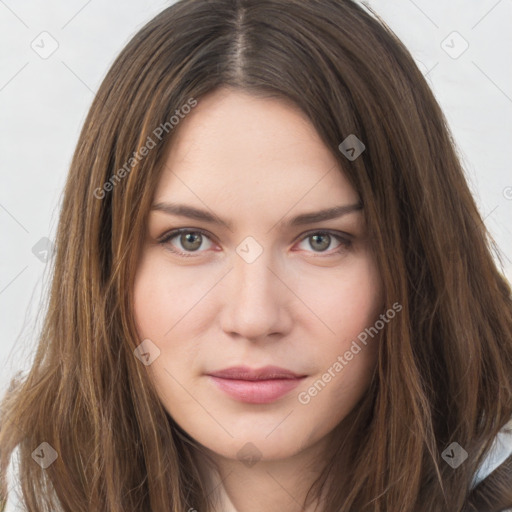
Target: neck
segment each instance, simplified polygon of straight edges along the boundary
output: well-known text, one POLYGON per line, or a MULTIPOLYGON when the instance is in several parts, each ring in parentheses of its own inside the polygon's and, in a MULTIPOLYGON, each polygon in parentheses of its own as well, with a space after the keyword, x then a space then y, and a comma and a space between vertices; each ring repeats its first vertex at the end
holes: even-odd
POLYGON ((306 504, 304 505, 307 493, 325 466, 325 453, 328 453, 329 439, 325 439, 291 456, 281 459, 266 460, 263 456, 260 460, 245 461, 224 457, 207 449, 207 455, 196 452, 195 457, 209 497, 213 505, 212 512, 259 512, 263 509, 267 512, 317 512, 321 511, 319 499, 310 495, 306 504))

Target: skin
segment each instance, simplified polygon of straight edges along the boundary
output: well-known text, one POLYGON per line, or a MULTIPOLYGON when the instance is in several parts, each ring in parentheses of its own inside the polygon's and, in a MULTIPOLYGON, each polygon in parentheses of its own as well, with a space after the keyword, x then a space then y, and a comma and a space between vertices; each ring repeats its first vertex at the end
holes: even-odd
POLYGON ((166 410, 182 428, 203 446, 218 469, 218 474, 201 454, 197 454, 201 472, 212 489, 223 479, 215 493, 216 511, 296 511, 320 468, 333 431, 366 393, 377 360, 378 338, 371 341, 307 404, 300 403, 297 396, 312 386, 350 347, 353 340, 382 314, 382 284, 366 236, 363 210, 353 211, 338 218, 294 227, 279 225, 300 213, 313 212, 332 206, 357 204, 359 197, 341 171, 338 162, 319 137, 310 121, 293 105, 282 100, 259 98, 229 89, 220 89, 203 97, 177 128, 153 202, 182 203, 203 209, 232 223, 232 227, 173 215, 157 210, 150 211, 146 239, 137 269, 134 291, 135 318, 140 339, 150 339, 161 353, 147 369, 166 410), (297 388, 271 404, 248 404, 235 400, 220 390, 205 373, 242 364, 255 368, 273 364, 307 376, 297 388), (254 238, 264 251, 250 264, 235 251, 248 235, 254 238), (236 455, 248 441, 257 449, 258 462, 250 466, 236 455), (188 239, 179 235, 162 244, 158 240, 175 228, 203 229, 208 235, 190 233, 188 239), (331 230, 343 236, 351 235, 351 245, 347 247, 333 237, 321 237, 317 244, 312 237, 322 230, 331 230), (188 257, 171 252, 172 248, 192 255, 188 257))

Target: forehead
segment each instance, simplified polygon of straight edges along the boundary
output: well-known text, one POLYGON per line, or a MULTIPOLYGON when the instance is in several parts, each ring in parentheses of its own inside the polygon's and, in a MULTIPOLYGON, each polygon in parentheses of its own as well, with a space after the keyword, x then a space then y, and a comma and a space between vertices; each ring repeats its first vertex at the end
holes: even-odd
POLYGON ((273 98, 261 98, 230 89, 220 89, 199 99, 198 104, 180 123, 171 144, 153 202, 174 200, 189 201, 196 205, 220 208, 235 207, 260 212, 270 209, 284 212, 300 202, 301 210, 327 205, 357 203, 358 196, 345 177, 331 150, 327 148, 308 119, 299 109, 289 102, 273 98))

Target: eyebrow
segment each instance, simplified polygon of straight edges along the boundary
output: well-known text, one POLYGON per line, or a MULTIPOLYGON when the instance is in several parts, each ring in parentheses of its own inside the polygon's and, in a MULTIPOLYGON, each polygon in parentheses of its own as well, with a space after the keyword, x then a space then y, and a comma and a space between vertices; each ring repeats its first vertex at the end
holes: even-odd
MULTIPOLYGON (((281 221, 277 224, 291 227, 310 224, 337 218, 350 213, 359 211, 363 209, 362 202, 354 204, 336 206, 324 209, 314 212, 303 213, 291 218, 288 222, 281 221)), ((196 208, 188 205, 174 203, 161 202, 152 204, 151 211, 160 211, 170 215, 174 215, 216 224, 223 224, 232 230, 232 223, 213 214, 208 211, 196 208)))

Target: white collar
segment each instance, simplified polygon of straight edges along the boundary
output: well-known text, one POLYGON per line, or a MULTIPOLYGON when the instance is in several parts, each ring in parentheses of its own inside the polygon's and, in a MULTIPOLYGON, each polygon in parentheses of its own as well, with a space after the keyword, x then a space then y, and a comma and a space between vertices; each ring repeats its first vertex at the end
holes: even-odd
POLYGON ((472 482, 471 489, 475 487, 505 461, 508 457, 512 455, 512 419, 506 424, 505 424, 495 438, 487 456, 482 463, 476 473, 472 482))

